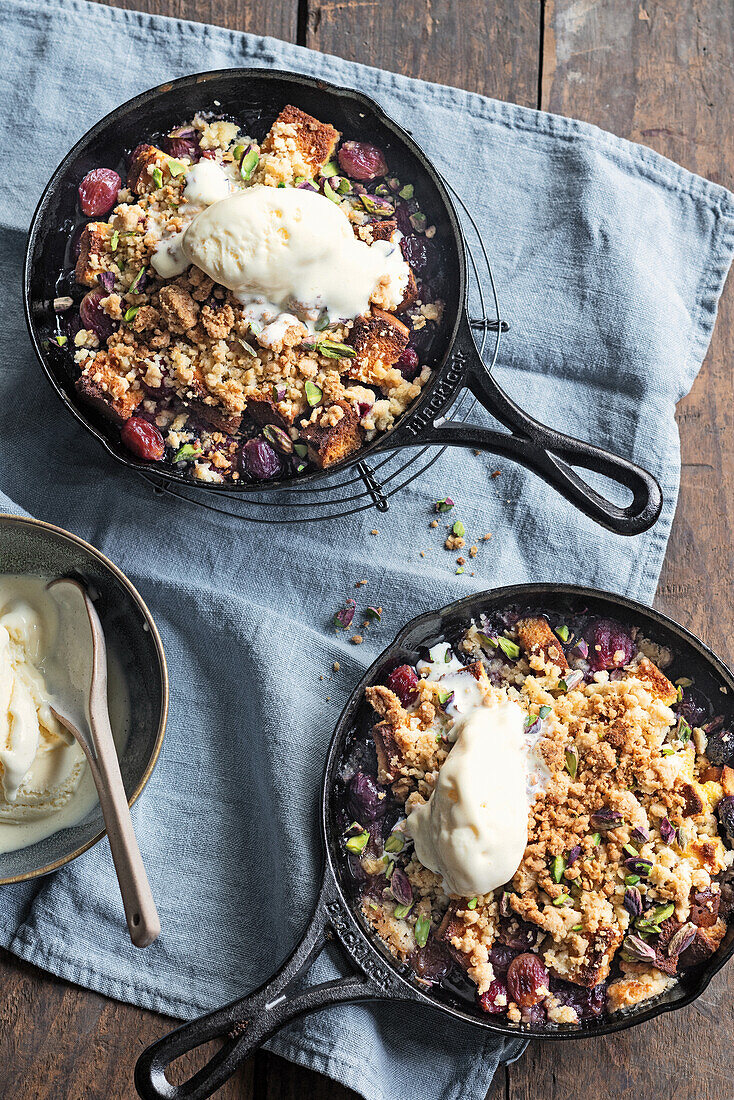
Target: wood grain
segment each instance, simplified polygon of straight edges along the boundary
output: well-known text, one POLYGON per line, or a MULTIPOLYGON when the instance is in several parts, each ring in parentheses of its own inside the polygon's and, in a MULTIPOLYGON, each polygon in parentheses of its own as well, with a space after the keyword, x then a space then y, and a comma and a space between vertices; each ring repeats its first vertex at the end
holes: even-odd
MULTIPOLYGON (((429 0, 272 0, 116 0, 117 5, 280 37, 355 60, 582 118, 648 145, 700 173, 731 187, 734 183, 730 116, 734 93, 734 6, 727 0, 429 0)), ((522 1061, 497 1073, 487 1100, 640 1100, 732 1100, 730 1040, 734 1018, 734 968, 729 967, 695 1005, 615 1038, 559 1045, 534 1043, 522 1061)), ((3 1004, 0 1013, 0 1096, 32 1100, 133 1100, 131 1068, 137 1052, 169 1028, 173 1022, 56 980, 2 953, 3 1004)), ((656 603, 689 626, 731 660, 734 650, 728 627, 734 605, 731 525, 726 508, 734 490, 732 363, 734 359, 734 294, 724 293, 719 320, 702 375, 677 412, 682 438, 683 470, 679 507, 656 603)), ((225 1100, 345 1100, 355 1095, 328 1080, 262 1053, 218 1094, 225 1100)))

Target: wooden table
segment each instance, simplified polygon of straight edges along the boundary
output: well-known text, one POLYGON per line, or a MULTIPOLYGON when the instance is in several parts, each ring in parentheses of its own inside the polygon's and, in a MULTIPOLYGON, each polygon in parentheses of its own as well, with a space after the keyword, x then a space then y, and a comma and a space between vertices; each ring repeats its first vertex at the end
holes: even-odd
MULTIPOLYGON (((651 147, 710 179, 734 189, 731 107, 734 100, 734 6, 731 0, 436 0, 162 0, 117 0, 118 4, 277 37, 354 60, 584 119, 651 147)), ((487 1100, 591 1100, 598 1097, 662 1100, 730 1100, 734 1093, 731 1040, 734 1018, 734 966, 729 966, 694 1005, 612 1038, 566 1044, 533 1043, 522 1061, 497 1073, 487 1100)), ((731 662, 734 644, 728 633, 734 600, 732 585, 732 529, 726 506, 734 492, 732 365, 734 361, 734 294, 730 285, 724 296, 709 355, 692 392, 678 407, 683 463, 680 501, 656 602, 659 607, 692 628, 731 662)), ((60 982, 6 954, 0 960, 3 991, 0 1018, 0 1096, 32 1100, 111 1100, 133 1097, 132 1064, 140 1049, 165 1031, 171 1021, 60 982)), ((223 1100, 343 1100, 354 1095, 324 1078, 261 1053, 219 1094, 223 1100)))

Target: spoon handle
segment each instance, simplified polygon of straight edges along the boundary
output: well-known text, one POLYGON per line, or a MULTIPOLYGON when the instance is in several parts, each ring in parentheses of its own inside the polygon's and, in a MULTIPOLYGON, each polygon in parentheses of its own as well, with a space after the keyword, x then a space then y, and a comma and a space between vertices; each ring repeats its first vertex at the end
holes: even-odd
POLYGON ((94 777, 105 822, 112 856, 118 879, 131 941, 141 949, 155 941, 160 933, 161 925, 133 827, 111 731, 105 708, 101 713, 93 714, 91 722, 97 757, 89 762, 94 777))

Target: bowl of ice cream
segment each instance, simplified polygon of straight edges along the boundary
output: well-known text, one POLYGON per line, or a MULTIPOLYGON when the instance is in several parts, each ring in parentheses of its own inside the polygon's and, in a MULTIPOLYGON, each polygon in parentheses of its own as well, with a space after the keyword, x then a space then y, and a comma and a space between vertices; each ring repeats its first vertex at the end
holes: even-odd
POLYGON ((68 625, 47 582, 59 576, 71 576, 83 582, 92 596, 105 632, 108 652, 108 698, 110 718, 129 805, 137 799, 149 779, 161 749, 168 708, 168 679, 165 657, 158 631, 143 599, 125 575, 99 551, 76 536, 50 524, 18 516, 0 515, 0 840, 0 885, 52 872, 84 852, 105 835, 103 819, 90 771, 80 746, 67 735, 51 712, 63 682, 68 655, 87 640, 68 638, 68 625))

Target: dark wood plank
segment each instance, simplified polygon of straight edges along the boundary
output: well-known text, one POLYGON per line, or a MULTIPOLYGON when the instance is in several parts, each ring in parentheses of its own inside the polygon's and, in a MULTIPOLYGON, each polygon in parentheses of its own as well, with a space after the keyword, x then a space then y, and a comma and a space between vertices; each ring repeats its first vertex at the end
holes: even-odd
MULTIPOLYGON (((176 1025, 176 1021, 98 995, 54 978, 1 951, 0 970, 3 991, 0 1018, 0 1096, 31 1100, 128 1100, 136 1095, 132 1082, 133 1063, 143 1048, 176 1025)), ((224 1100, 246 1100, 253 1096, 254 1063, 248 1065, 217 1094, 224 1100)), ((190 1075, 205 1059, 182 1058, 176 1067, 181 1079, 190 1075)))
POLYGON ((535 107, 537 98, 539 37, 541 0, 404 0, 400 4, 371 0, 308 0, 306 46, 433 82, 440 82, 535 107))
MULTIPOLYGON (((100 3, 116 7, 142 11, 152 14, 213 24, 235 30, 261 35, 268 35, 292 42, 296 41, 298 18, 298 0, 196 0, 95 0, 100 3)), ((152 78, 151 85, 156 82, 152 78)))
MULTIPOLYGON (((582 118, 650 146, 698 172, 731 187, 734 168, 731 145, 721 138, 729 134, 729 109, 734 93, 734 10, 728 0, 674 0, 631 3, 627 0, 547 0, 543 58, 542 107, 582 118)), ((731 365, 734 348, 734 295, 731 286, 726 289, 709 355, 690 396, 681 403, 678 413, 684 463, 679 507, 655 604, 699 633, 729 660, 734 653, 729 627, 733 605, 731 531, 727 509, 734 487, 731 435, 732 384, 731 365)), ((635 1100, 644 1095, 669 1100, 721 1100, 732 1095, 730 1042, 734 997, 734 970, 729 966, 695 1005, 613 1038, 555 1046, 549 1043, 533 1044, 522 1062, 509 1068, 508 1100, 561 1100, 610 1096, 635 1100)))

